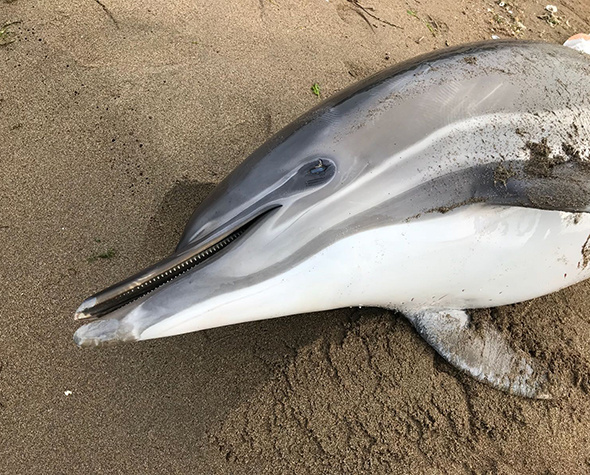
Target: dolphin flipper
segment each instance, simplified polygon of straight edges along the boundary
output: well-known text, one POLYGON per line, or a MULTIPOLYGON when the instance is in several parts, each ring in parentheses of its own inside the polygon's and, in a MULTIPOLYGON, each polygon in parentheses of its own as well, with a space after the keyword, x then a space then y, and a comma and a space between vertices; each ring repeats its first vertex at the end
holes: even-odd
POLYGON ((471 323, 470 318, 464 310, 427 311, 405 314, 421 336, 446 360, 455 367, 469 374, 476 379, 489 384, 498 389, 520 396, 539 399, 549 399, 552 395, 547 391, 548 381, 547 374, 540 364, 523 351, 513 349, 496 329, 488 325, 475 328, 471 323))

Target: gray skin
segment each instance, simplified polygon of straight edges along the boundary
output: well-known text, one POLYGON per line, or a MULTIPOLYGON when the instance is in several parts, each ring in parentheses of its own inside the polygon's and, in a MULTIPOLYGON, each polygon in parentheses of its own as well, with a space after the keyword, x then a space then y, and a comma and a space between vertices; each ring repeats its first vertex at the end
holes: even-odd
MULTIPOLYGON (((200 251, 207 249, 253 219, 262 216, 237 240, 205 261, 137 300, 105 314, 76 332, 75 341, 84 346, 140 339, 143 331, 187 308, 235 290, 250 287, 282 273, 340 239, 365 230, 418 219, 475 203, 586 213, 590 208, 590 177, 584 154, 589 149, 590 105, 590 61, 581 53, 556 45, 515 41, 497 41, 444 50, 401 63, 337 94, 275 135, 238 166, 195 211, 173 256, 85 301, 75 314, 78 319, 93 317, 93 308, 145 282, 200 251), (423 138, 433 137, 425 147, 423 138)), ((410 318, 425 338, 431 342, 419 320, 410 318)))

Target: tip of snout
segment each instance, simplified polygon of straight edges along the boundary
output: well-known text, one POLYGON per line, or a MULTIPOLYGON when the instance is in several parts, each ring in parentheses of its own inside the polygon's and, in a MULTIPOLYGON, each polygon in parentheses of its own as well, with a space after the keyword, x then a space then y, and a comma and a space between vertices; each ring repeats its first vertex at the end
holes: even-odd
POLYGON ((106 319, 92 322, 82 326, 76 331, 73 338, 75 343, 80 347, 90 347, 103 346, 122 342, 135 341, 139 338, 133 327, 117 319, 106 319))
POLYGON ((78 321, 91 319, 92 317, 87 310, 95 306, 97 301, 96 297, 92 297, 85 300, 77 309, 74 314, 74 320, 78 321))

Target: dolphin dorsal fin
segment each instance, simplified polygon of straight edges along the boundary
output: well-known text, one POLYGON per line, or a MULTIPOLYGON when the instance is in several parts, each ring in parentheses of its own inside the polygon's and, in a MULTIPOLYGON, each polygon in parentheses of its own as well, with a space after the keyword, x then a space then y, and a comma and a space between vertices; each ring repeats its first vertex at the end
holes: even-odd
POLYGON ((548 384, 547 371, 529 355, 523 351, 512 348, 497 329, 488 324, 479 325, 475 328, 466 312, 462 310, 449 310, 437 311, 428 310, 405 314, 421 336, 447 361, 452 365, 475 378, 505 392, 524 397, 540 399, 548 399, 552 397, 547 388, 548 384))

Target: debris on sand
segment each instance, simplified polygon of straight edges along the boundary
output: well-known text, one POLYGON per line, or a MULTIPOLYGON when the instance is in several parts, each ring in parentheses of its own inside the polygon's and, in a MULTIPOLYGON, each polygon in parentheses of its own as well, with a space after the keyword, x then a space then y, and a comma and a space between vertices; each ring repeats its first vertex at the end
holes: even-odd
POLYGON ((111 248, 101 253, 94 254, 90 257, 87 260, 88 263, 92 263, 100 259, 104 260, 108 260, 114 258, 117 254, 117 250, 111 248))
POLYGON ((558 13, 557 12, 558 10, 556 6, 552 5, 547 5, 545 8, 546 11, 552 14, 558 13))
POLYGON ((542 20, 543 20, 553 28, 557 25, 561 24, 561 18, 556 15, 558 10, 556 6, 552 5, 547 5, 544 9, 546 13, 537 17, 542 20))
POLYGON ((20 21, 14 21, 12 22, 8 22, 3 24, 0 28, 0 46, 5 46, 10 44, 16 41, 16 34, 10 30, 11 25, 12 26, 20 23, 20 21))
MULTIPOLYGON (((518 6, 502 1, 497 2, 497 6, 501 8, 500 13, 496 12, 495 14, 493 9, 488 9, 488 13, 494 13, 493 17, 490 21, 494 26, 492 29, 493 32, 499 31, 497 32, 508 34, 512 36, 517 36, 527 29, 523 22, 520 19, 518 15, 518 6)), ((495 34, 491 39, 500 39, 498 38, 494 38, 495 34)))
MULTIPOLYGON (((448 26, 444 23, 436 20, 428 15, 424 18, 420 17, 416 11, 407 8, 406 13, 410 16, 416 18, 422 22, 433 36, 436 37, 438 32, 444 32, 448 31, 448 26)), ((419 43, 423 37, 416 42, 419 43)))
POLYGON ((318 83, 314 83, 311 87, 311 90, 313 94, 319 98, 321 96, 320 87, 318 83))

